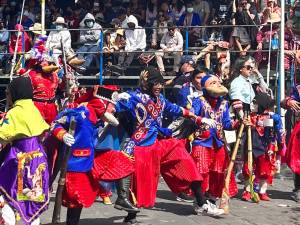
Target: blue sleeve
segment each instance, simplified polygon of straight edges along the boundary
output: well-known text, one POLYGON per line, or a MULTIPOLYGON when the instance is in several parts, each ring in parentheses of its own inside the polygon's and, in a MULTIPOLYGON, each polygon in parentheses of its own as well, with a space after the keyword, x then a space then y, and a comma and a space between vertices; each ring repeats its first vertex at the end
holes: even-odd
POLYGON ((282 121, 280 115, 276 114, 275 113, 272 117, 274 122, 274 129, 276 136, 277 141, 278 143, 282 143, 284 138, 285 133, 283 128, 282 121))
POLYGON ((179 106, 175 104, 173 104, 166 99, 164 97, 163 99, 165 103, 164 112, 165 113, 169 114, 167 115, 173 115, 175 118, 179 117, 183 115, 183 111, 180 106, 179 106))
POLYGON ((223 129, 227 130, 231 130, 233 129, 232 126, 232 121, 230 117, 230 115, 228 103, 227 104, 225 110, 223 113, 223 117, 222 121, 223 129))
POLYGON ((198 13, 194 13, 193 18, 193 22, 192 26, 200 26, 201 25, 201 21, 200 17, 198 13))
POLYGON ((187 91, 189 91, 185 88, 182 88, 178 93, 178 95, 176 97, 176 101, 177 105, 181 106, 182 107, 186 107, 188 102, 187 99, 187 95, 188 95, 187 91))
POLYGON ((179 19, 177 23, 177 26, 183 26, 185 17, 186 14, 182 14, 179 19))
POLYGON ((69 127, 71 118, 71 114, 69 109, 66 109, 57 115, 56 119, 52 122, 51 129, 52 131, 56 132, 58 130, 63 129, 67 131, 69 127))

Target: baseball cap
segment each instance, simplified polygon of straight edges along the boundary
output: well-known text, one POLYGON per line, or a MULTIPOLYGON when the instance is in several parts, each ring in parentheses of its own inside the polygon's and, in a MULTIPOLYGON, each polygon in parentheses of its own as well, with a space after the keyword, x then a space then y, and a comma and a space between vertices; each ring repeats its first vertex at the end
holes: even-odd
POLYGON ((188 55, 184 55, 181 57, 180 64, 183 65, 184 63, 188 63, 192 65, 193 66, 195 66, 196 63, 193 57, 194 56, 188 55))

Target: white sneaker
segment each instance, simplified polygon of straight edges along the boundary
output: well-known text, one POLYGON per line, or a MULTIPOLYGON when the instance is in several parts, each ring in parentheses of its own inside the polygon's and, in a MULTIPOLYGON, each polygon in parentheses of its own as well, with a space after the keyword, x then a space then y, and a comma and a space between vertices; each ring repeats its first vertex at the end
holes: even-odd
POLYGON ((211 215, 216 216, 221 215, 225 213, 224 210, 225 209, 221 209, 219 208, 214 204, 207 200, 206 202, 208 202, 201 207, 205 210, 203 211, 209 215, 211 215))
POLYGON ((197 215, 204 214, 204 213, 209 215, 216 216, 221 215, 225 213, 224 210, 219 208, 214 204, 207 200, 205 205, 200 206, 196 203, 194 203, 194 211, 197 215))

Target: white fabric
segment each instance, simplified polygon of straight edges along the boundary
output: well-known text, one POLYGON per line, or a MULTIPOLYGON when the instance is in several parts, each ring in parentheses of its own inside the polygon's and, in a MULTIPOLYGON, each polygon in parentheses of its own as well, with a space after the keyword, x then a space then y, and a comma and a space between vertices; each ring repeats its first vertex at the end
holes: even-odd
POLYGON ((208 118, 205 118, 205 117, 201 119, 201 123, 203 123, 207 125, 211 128, 215 128, 216 126, 216 121, 212 119, 208 118))
POLYGON ((138 20, 132 15, 131 14, 128 18, 127 23, 129 23, 130 22, 135 24, 135 28, 139 28, 137 29, 132 29, 134 30, 128 29, 125 31, 126 41, 125 51, 135 51, 139 49, 144 50, 146 47, 146 36, 145 29, 140 29, 143 27, 138 26, 138 20))
POLYGON ((75 142, 75 139, 71 134, 67 133, 65 135, 64 133, 63 140, 63 141, 66 145, 71 147, 75 142))
POLYGON ((15 225, 16 223, 15 214, 12 208, 7 204, 6 203, 2 209, 1 210, 3 220, 4 218, 5 224, 6 225, 15 225))
POLYGON ((79 42, 85 45, 95 45, 99 42, 100 38, 100 34, 102 29, 101 25, 95 22, 95 18, 92 14, 88 13, 87 13, 83 20, 80 23, 80 28, 84 28, 87 29, 84 22, 87 18, 88 19, 94 20, 95 23, 94 24, 92 28, 92 29, 80 31, 80 35, 79 42), (96 29, 98 30, 93 30, 96 29))
POLYGON ((178 31, 176 30, 174 34, 174 36, 170 36, 169 33, 170 32, 167 32, 164 34, 160 43, 160 46, 162 49, 167 48, 170 50, 168 51, 182 51, 183 47, 183 39, 182 34, 178 31))
POLYGON ((40 218, 38 218, 34 220, 31 224, 32 225, 40 225, 40 218))
POLYGON ((57 49, 62 50, 61 45, 61 38, 65 49, 67 49, 71 48, 71 35, 69 31, 65 29, 64 30, 58 31, 51 31, 47 39, 46 46, 46 48, 50 50, 53 49, 57 49))
POLYGON ((106 122, 107 122, 113 126, 118 126, 119 124, 119 122, 116 117, 112 114, 108 112, 105 112, 103 116, 103 120, 106 122))
POLYGON ((268 184, 266 181, 267 180, 261 180, 260 183, 260 189, 259 193, 261 194, 265 194, 267 190, 268 184))

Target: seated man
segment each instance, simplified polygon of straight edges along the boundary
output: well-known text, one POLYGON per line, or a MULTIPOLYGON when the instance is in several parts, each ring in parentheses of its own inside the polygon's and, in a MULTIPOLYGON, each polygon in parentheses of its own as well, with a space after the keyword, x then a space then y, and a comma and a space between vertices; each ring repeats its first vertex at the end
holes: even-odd
POLYGON ((167 27, 168 25, 168 32, 166 32, 163 36, 161 41, 160 44, 161 49, 157 52, 155 53, 157 61, 157 64, 160 71, 163 75, 165 74, 165 70, 162 57, 166 54, 171 54, 174 58, 174 60, 173 71, 178 72, 179 70, 179 63, 183 48, 183 38, 181 34, 176 28, 176 26, 172 23, 174 22, 168 22, 167 27))
MULTIPOLYGON (((0 20, 0 32, 1 30, 0 35, 0 52, 3 53, 7 53, 9 37, 9 33, 5 27, 4 22, 1 18, 0 20)), ((1 54, 0 57, 0 65, 4 62, 6 57, 5 58, 5 54, 1 54)))
POLYGON ((65 19, 62 17, 57 17, 56 21, 54 23, 56 26, 57 31, 51 31, 49 34, 46 44, 46 48, 50 50, 52 53, 55 60, 56 65, 59 66, 59 62, 58 58, 62 53, 62 47, 64 47, 64 49, 68 63, 72 66, 81 65, 85 62, 83 59, 78 59, 75 54, 72 48, 71 47, 71 36, 70 32, 66 29, 67 24, 65 23, 65 19))
POLYGON ((85 61, 85 62, 80 69, 84 73, 87 69, 92 63, 96 57, 96 54, 92 52, 99 52, 98 42, 100 38, 101 29, 102 29, 101 25, 95 22, 95 19, 93 15, 89 13, 87 13, 83 20, 80 23, 80 28, 85 29, 81 31, 80 32, 80 36, 79 41, 82 45, 77 51, 79 56, 84 57, 85 61))
POLYGON ((120 55, 118 59, 118 65, 112 65, 114 66, 110 67, 118 73, 124 73, 130 65, 132 62, 137 53, 137 52, 134 51, 141 51, 145 50, 146 46, 146 36, 145 29, 140 29, 142 28, 138 25, 138 21, 136 17, 132 15, 131 14, 128 18, 127 23, 127 27, 130 28, 125 31, 126 43, 125 48, 125 52, 120 53, 120 55), (134 29, 137 28, 139 29, 134 29))

